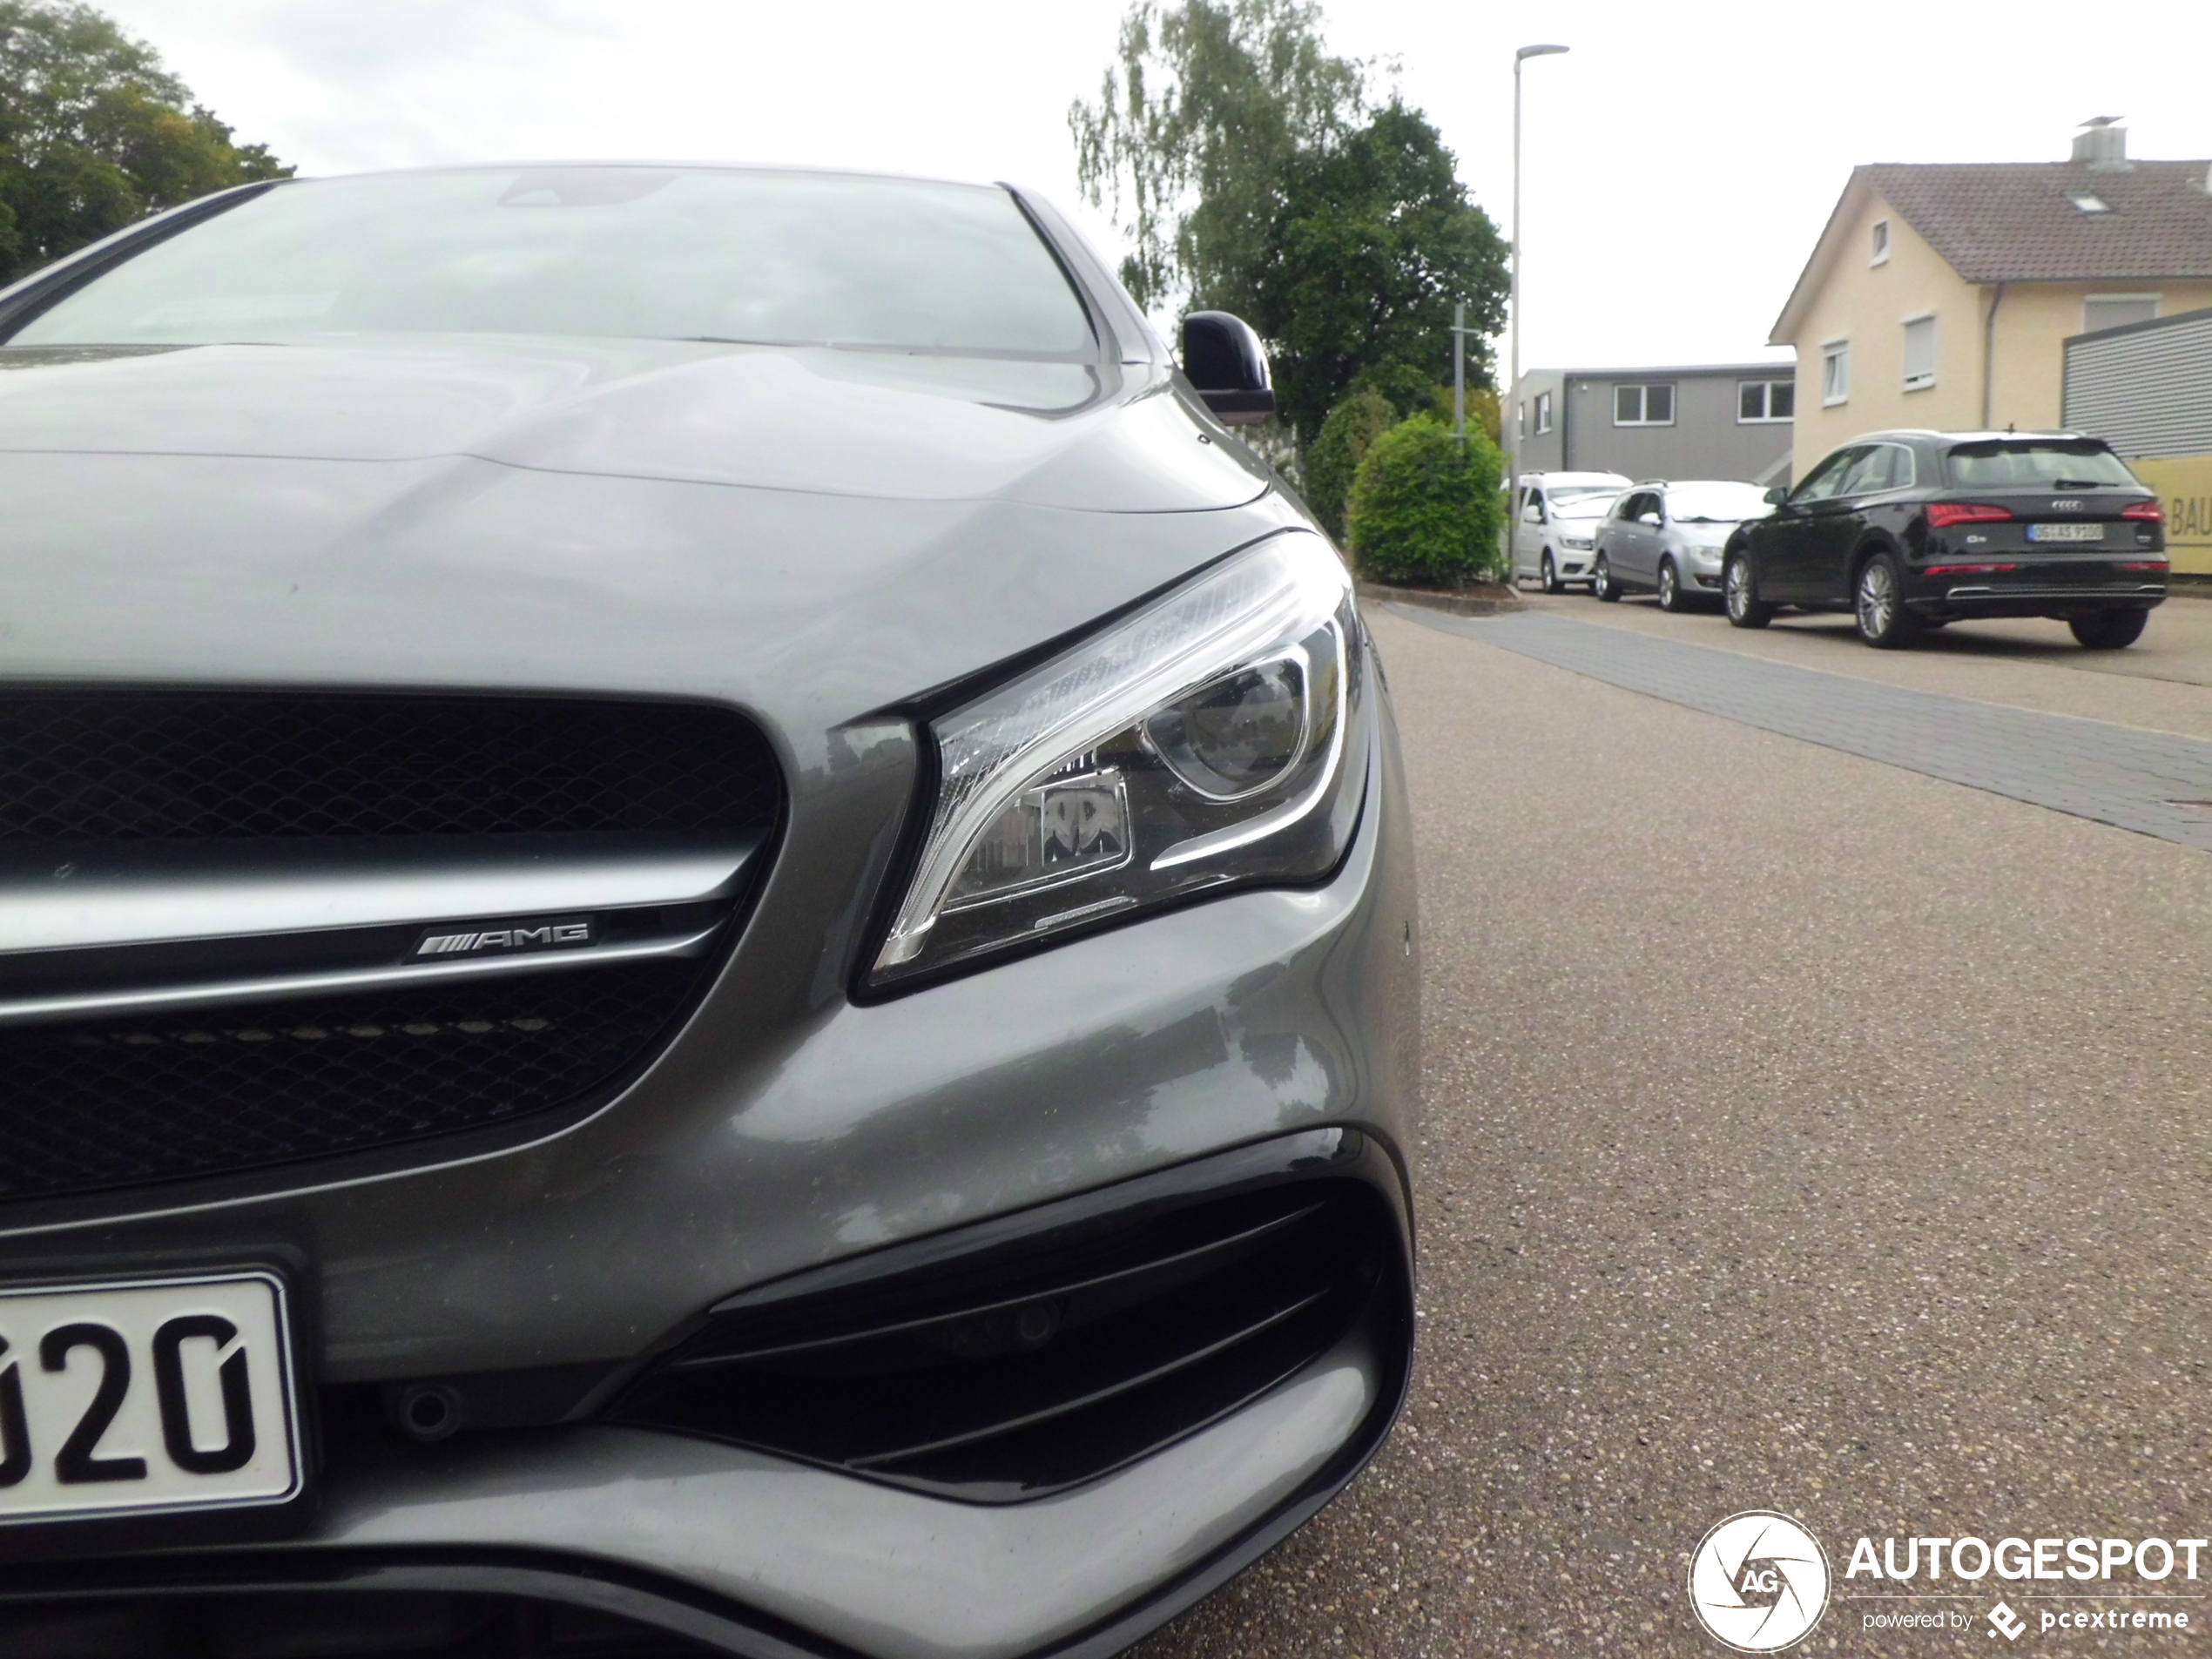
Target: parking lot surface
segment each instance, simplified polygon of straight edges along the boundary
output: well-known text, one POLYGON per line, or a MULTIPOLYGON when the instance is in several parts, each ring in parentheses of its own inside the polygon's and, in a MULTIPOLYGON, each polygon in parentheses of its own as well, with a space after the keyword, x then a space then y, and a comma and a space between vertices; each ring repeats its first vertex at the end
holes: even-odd
POLYGON ((1475 620, 1397 605, 1394 614, 1629 689, 1796 738, 2212 852, 2212 741, 1871 681, 1844 672, 1757 658, 1679 638, 1595 626, 1560 614, 1521 615, 1475 620))
POLYGON ((2083 651, 2060 621, 2030 619, 1958 623, 1924 637, 1907 651, 1875 651, 1858 640, 1847 615, 1784 613, 1767 631, 1736 630, 1716 608, 1669 616, 1643 596, 1606 605, 1579 594, 1550 597, 1526 594, 1529 611, 1738 652, 1903 686, 2212 739, 2212 597, 2175 597, 2154 611, 2143 637, 2134 647, 2114 651, 2083 651))
MULTIPOLYGON (((1709 1526, 1745 1507, 1795 1514, 1828 1546, 1844 1597, 1869 1593, 1839 1575, 1859 1534, 2203 1536, 2212 1527, 2203 1401, 2212 1346, 2202 1264, 2211 1237, 2212 1049, 2202 1007, 2212 964, 2212 863, 2202 852, 1637 692, 1458 631, 1374 616, 1407 747, 1422 872, 1428 1104, 1422 1154, 1422 1349, 1413 1401, 1391 1447, 1348 1494, 1288 1545, 1146 1644, 1144 1656, 1721 1654, 1685 1608, 1688 1555, 1709 1526)), ((1890 657, 1838 637, 1829 618, 1740 635, 1721 621, 1570 600, 1602 628, 1699 637, 1710 622, 1726 651, 2142 730, 2212 736, 2212 691, 2053 664, 2040 642, 1890 657)), ((1865 1603, 1839 1600, 1800 1652, 1988 1654, 1989 1593, 1955 1604, 1975 1615, 1959 1635, 1865 1630, 1865 1603)), ((2043 1652, 2155 1651, 2182 1638, 2045 1633, 2020 1643, 2043 1652)))

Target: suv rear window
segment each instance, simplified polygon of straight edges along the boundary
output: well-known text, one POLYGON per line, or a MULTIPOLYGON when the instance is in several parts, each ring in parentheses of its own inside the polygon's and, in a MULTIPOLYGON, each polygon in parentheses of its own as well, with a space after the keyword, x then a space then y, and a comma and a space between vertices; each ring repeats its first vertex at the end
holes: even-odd
POLYGON ((2103 443, 2092 441, 2006 439, 1973 442, 1952 447, 1946 457, 1947 481, 1955 487, 2067 489, 2107 487, 2139 487, 2140 483, 2123 462, 2103 443))

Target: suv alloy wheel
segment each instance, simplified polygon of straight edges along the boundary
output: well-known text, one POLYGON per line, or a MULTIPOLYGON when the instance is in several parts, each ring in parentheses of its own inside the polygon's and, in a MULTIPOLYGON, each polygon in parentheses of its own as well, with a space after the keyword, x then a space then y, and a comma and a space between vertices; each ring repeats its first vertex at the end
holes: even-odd
POLYGON ((1909 644, 1919 631, 1917 623, 1904 605, 1901 578, 1894 560, 1888 553, 1878 553, 1863 565, 1854 589, 1854 615, 1859 636, 1868 644, 1880 649, 1896 649, 1909 644))
POLYGON ((1686 609, 1680 589, 1678 573, 1674 560, 1669 556, 1662 559, 1658 574, 1657 600, 1660 610, 1672 614, 1686 609))
POLYGON ((1601 553, 1596 559, 1592 576, 1592 592, 1599 600, 1608 603, 1617 602, 1621 596, 1621 590, 1612 578, 1608 558, 1601 553))
POLYGON ((1730 556, 1724 567, 1723 583, 1724 604, 1730 624, 1739 628, 1753 629, 1764 628, 1773 619, 1774 607, 1758 600, 1749 554, 1740 550, 1730 556))
POLYGON ((1558 577, 1553 556, 1549 550, 1546 550, 1541 556, 1540 586, 1542 592, 1549 596, 1564 592, 1564 584, 1558 577))

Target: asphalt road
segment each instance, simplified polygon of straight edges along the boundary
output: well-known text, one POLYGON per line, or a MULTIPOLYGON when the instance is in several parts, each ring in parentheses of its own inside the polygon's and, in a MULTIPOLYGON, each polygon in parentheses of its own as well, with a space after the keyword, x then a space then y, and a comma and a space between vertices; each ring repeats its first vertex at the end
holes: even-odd
MULTIPOLYGON (((1735 723, 1386 615, 1374 619, 1406 743, 1422 869, 1427 1087, 1422 1169, 1421 1346, 1413 1403, 1386 1451, 1345 1496, 1276 1554, 1139 1649, 1144 1659, 1307 1655, 1722 1655, 1684 1606, 1689 1554, 1709 1526, 1746 1507, 1796 1514, 1824 1541, 1839 1578, 1858 1535, 2212 1534, 2206 1278, 2212 1136, 2212 856, 1735 723)), ((1824 619, 1743 635, 1716 621, 1566 599, 1560 613, 2056 712, 2212 737, 2212 699, 2186 644, 2161 678, 2083 668, 2033 632, 1895 657, 1849 644, 1824 619)), ((1989 1605, 2075 1585, 2003 1585, 1984 1579, 1963 1633, 1864 1631, 1865 1602, 1838 1602, 1800 1652, 1990 1654, 1989 1605)), ((2029 1634, 2020 1652, 2169 1652, 2187 1636, 2029 1634)), ((2212 1630, 2212 1601, 2172 1603, 2212 1630)))

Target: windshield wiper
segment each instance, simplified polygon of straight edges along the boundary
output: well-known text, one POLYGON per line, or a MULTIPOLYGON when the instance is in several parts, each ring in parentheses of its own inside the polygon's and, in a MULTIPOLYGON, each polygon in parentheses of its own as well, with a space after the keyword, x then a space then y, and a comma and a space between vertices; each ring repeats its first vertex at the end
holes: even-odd
POLYGON ((2060 489, 2094 489, 2110 487, 2103 481, 2060 477, 2051 481, 2051 487, 2060 489))

